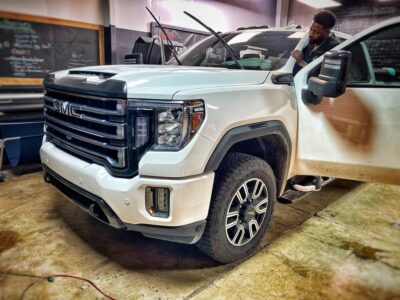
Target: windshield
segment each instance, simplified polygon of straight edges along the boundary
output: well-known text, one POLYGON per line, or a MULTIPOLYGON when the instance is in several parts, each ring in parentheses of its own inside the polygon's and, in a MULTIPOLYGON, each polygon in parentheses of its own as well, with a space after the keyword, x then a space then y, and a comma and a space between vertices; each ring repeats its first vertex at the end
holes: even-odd
MULTIPOLYGON (((221 36, 233 50, 236 57, 242 67, 246 69, 261 70, 275 70, 280 68, 285 64, 289 57, 291 52, 304 34, 303 32, 289 31, 246 31, 223 34, 221 36)), ((225 47, 214 35, 205 39, 187 50, 178 57, 182 64, 186 66, 220 67, 227 68, 239 68, 236 64, 225 47)), ((167 63, 170 64, 177 64, 174 58, 167 63)))

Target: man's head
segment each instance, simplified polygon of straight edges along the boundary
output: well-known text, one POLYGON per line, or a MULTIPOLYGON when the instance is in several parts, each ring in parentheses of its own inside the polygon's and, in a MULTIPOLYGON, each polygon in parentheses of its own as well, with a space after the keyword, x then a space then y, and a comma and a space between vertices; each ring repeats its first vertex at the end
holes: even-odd
POLYGON ((319 44, 328 38, 330 34, 330 30, 332 29, 335 24, 336 20, 336 17, 332 12, 325 10, 318 12, 314 17, 314 21, 310 28, 309 35, 309 39, 311 43, 319 44))

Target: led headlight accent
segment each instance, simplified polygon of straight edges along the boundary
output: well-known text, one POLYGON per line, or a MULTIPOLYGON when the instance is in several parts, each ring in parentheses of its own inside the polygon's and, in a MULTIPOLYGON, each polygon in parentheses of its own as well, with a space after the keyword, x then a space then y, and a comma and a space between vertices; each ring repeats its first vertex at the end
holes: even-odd
POLYGON ((158 121, 161 122, 169 122, 174 121, 176 116, 174 116, 170 108, 158 114, 158 121))
POLYGON ((137 148, 142 146, 146 144, 149 139, 149 118, 146 116, 141 116, 136 118, 135 123, 136 132, 135 133, 135 147, 137 148))
POLYGON ((181 131, 182 127, 182 123, 178 121, 174 121, 176 122, 170 122, 162 124, 158 126, 158 133, 163 134, 179 134, 181 131))
POLYGON ((198 131, 205 117, 205 108, 203 100, 173 101, 166 101, 148 100, 144 101, 139 99, 128 99, 127 105, 128 109, 128 114, 132 115, 132 125, 131 135, 133 142, 132 146, 136 149, 140 149, 148 147, 153 150, 168 151, 178 151, 187 145, 196 132, 198 131))
POLYGON ((160 108, 157 109, 157 116, 156 118, 157 122, 156 127, 157 131, 156 133, 157 137, 154 149, 171 150, 178 150, 184 147, 200 126, 204 118, 204 105, 202 101, 187 101, 180 105, 176 104, 172 107, 160 108))

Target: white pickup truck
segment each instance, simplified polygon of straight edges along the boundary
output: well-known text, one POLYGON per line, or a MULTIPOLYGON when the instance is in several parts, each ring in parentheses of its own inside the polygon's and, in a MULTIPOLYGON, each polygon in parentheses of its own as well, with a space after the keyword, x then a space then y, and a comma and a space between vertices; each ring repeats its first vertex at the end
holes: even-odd
POLYGON ((179 64, 175 58, 166 65, 110 65, 80 68, 52 73, 45 78, 45 103, 46 133, 41 150, 41 158, 45 172, 45 180, 52 183, 93 217, 116 228, 138 231, 149 237, 196 245, 215 260, 226 263, 246 257, 254 250, 268 226, 277 197, 283 194, 288 179, 297 175, 320 175, 374 182, 400 184, 400 16, 374 26, 346 40, 344 35, 336 34, 345 40, 332 51, 310 63, 293 78, 292 71, 295 63, 289 52, 306 44, 308 38, 306 29, 251 29, 220 34, 235 53, 235 60, 215 35, 203 40, 179 56, 179 64))

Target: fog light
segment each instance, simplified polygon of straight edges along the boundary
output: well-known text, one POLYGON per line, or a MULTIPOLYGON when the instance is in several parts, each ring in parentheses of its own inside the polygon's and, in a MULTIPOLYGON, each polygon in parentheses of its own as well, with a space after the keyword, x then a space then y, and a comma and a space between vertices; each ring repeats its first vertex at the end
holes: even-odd
POLYGON ((146 209, 151 216, 158 217, 167 218, 169 215, 169 205, 170 191, 168 188, 156 187, 146 187, 145 192, 145 201, 146 209))

